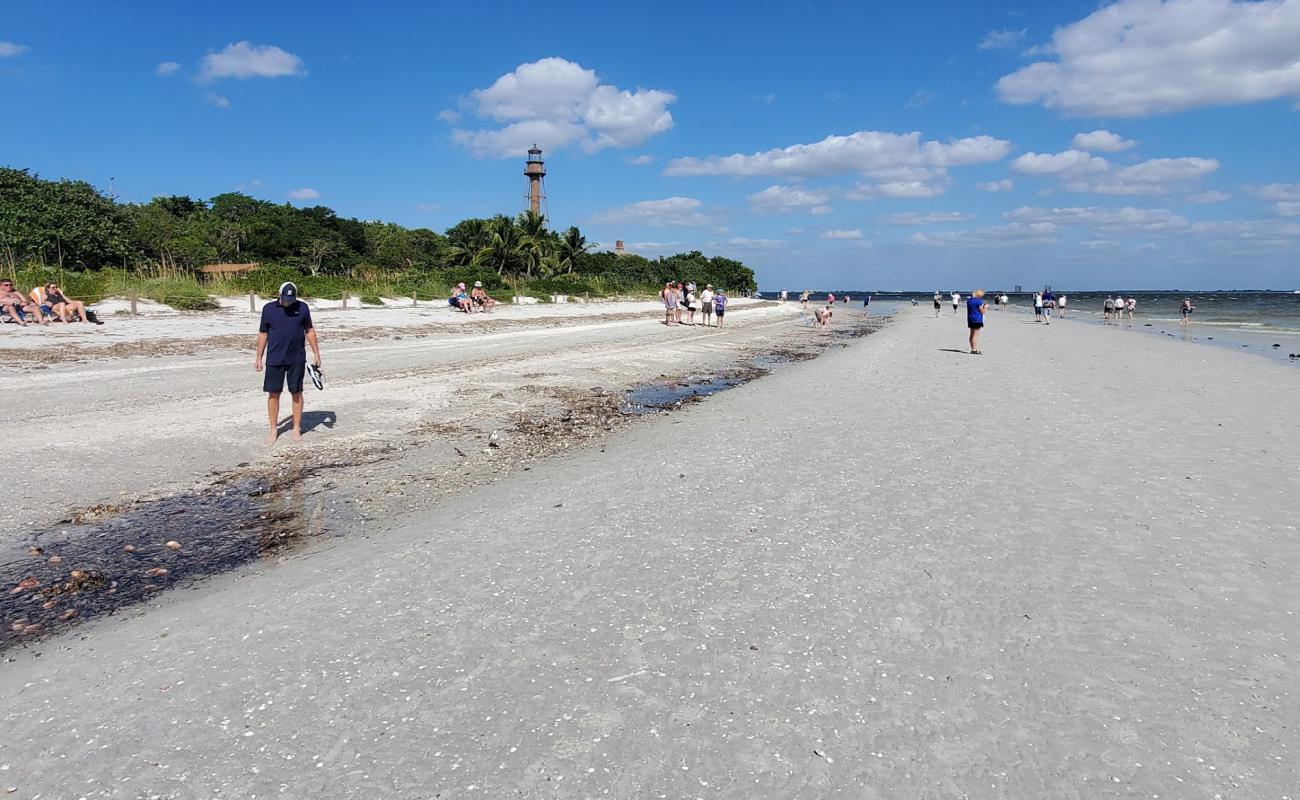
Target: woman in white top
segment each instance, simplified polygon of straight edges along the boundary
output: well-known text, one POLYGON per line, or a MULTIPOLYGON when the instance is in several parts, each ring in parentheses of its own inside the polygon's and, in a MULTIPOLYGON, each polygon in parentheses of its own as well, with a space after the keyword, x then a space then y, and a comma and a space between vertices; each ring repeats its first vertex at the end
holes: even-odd
POLYGON ((1042 319, 1043 313, 1043 302, 1041 293, 1034 293, 1034 305, 1035 321, 1039 323, 1042 319))
POLYGON ((687 286, 685 297, 685 306, 687 313, 687 325, 694 325, 694 316, 697 309, 697 299, 694 291, 693 284, 687 286))
POLYGON ((1067 295, 1061 295, 1057 301, 1060 318, 1064 318, 1066 314, 1067 300, 1067 295))

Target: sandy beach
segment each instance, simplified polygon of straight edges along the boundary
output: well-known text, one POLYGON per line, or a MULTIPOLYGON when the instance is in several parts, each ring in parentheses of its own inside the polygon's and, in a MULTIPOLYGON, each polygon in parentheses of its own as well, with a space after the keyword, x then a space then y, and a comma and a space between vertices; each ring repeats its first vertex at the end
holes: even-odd
MULTIPOLYGON (((1019 314, 991 312, 981 358, 964 353, 964 321, 907 306, 887 328, 861 339, 837 339, 709 399, 586 437, 541 433, 563 448, 525 448, 536 420, 606 419, 582 403, 646 379, 740 368, 767 351, 814 347, 793 306, 767 305, 736 313, 724 333, 662 329, 646 316, 375 341, 323 339, 331 387, 308 403, 318 416, 303 450, 366 463, 333 471, 310 489, 349 530, 306 549, 248 564, 5 652, 0 672, 0 787, 19 797, 659 797, 1282 798, 1295 797, 1300 641, 1300 535, 1290 514, 1300 469, 1300 432, 1293 423, 1300 372, 1287 365, 1217 347, 1068 321, 1041 327, 1019 314), (419 488, 437 466, 473 456, 476 466, 433 492, 419 488), (522 448, 507 470, 491 465, 514 440, 522 448)), ((19 453, 38 444, 41 420, 59 419, 52 466, 37 458, 9 490, 7 560, 70 508, 178 491, 232 470, 283 469, 299 455, 257 449, 260 402, 244 352, 105 357, 38 370, 15 358, 5 407, 19 453)), ((40 565, 78 534, 67 523, 31 562, 40 565)))

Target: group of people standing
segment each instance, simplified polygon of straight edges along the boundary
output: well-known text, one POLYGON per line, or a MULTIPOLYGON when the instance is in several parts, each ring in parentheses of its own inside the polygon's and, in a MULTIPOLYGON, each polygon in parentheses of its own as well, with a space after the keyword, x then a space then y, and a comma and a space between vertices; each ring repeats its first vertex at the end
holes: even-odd
POLYGON ((693 282, 686 283, 667 281, 659 296, 665 308, 664 325, 695 325, 695 315, 697 311, 701 313, 702 319, 700 324, 714 328, 716 319, 716 328, 722 328, 727 310, 728 300, 724 290, 720 288, 715 291, 712 285, 708 284, 697 294, 697 285, 693 282), (682 322, 685 314, 686 321, 682 322))
POLYGON ((1137 301, 1135 297, 1124 298, 1121 294, 1115 297, 1107 296, 1103 302, 1104 321, 1108 321, 1113 318, 1117 321, 1123 319, 1126 312, 1130 320, 1134 319, 1137 301))

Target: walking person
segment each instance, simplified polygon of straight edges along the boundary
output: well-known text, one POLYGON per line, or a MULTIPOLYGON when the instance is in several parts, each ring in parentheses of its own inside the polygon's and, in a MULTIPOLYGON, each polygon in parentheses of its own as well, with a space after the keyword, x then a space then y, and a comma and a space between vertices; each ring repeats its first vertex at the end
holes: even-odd
POLYGON ((1125 310, 1127 313, 1129 320, 1134 320, 1137 301, 1135 297, 1131 296, 1125 300, 1125 310))
POLYGON ((804 290, 800 295, 800 299, 801 307, 805 309, 807 308, 810 293, 808 290, 804 290))
POLYGON ((1049 288, 1044 292, 1042 296, 1043 314, 1046 324, 1050 325, 1053 312, 1056 306, 1056 298, 1049 288))
POLYGON ((292 440, 302 441, 301 425, 303 410, 303 384, 306 371, 306 355, 305 344, 311 346, 314 368, 320 369, 321 358, 317 337, 308 307, 297 298, 297 286, 290 281, 280 285, 278 300, 265 304, 262 310, 256 348, 255 371, 263 372, 265 366, 263 388, 267 395, 269 430, 266 441, 271 445, 278 437, 280 398, 286 384, 292 400, 292 440))
POLYGON ((1043 301, 1043 297, 1041 293, 1036 292, 1034 295, 1034 304, 1035 322, 1042 322, 1044 304, 1043 301))
POLYGON ((868 292, 868 294, 864 295, 863 303, 864 313, 869 317, 869 305, 871 300, 871 296, 868 292))
POLYGON ((723 289, 718 289, 714 299, 714 311, 718 329, 722 329, 727 306, 727 298, 723 289))
POLYGON ((957 314, 958 308, 961 301, 961 297, 959 292, 953 292, 951 296, 951 300, 953 312, 953 316, 957 314))
POLYGON ((985 291, 981 288, 976 290, 966 302, 968 322, 970 354, 982 355, 982 351, 978 347, 978 342, 984 323, 984 315, 987 309, 987 304, 984 300, 985 291))
POLYGON ((1104 322, 1109 321, 1115 312, 1115 302, 1114 298, 1107 296, 1103 302, 1103 306, 1104 322))
POLYGON ((933 296, 933 304, 935 316, 937 319, 940 315, 942 302, 940 292, 936 291, 933 296))
POLYGON ((1063 294, 1057 300, 1057 306, 1060 318, 1066 318, 1067 300, 1067 296, 1063 294))
POLYGON ((1190 315, 1194 312, 1195 308, 1190 298, 1185 298, 1182 303, 1180 310, 1180 325, 1186 325, 1190 323, 1190 315))

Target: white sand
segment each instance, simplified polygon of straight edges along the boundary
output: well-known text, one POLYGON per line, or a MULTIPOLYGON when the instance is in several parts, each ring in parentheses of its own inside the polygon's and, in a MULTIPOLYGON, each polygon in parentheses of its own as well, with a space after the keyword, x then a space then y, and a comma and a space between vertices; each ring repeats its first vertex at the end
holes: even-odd
POLYGON ((551 462, 413 516, 389 518, 316 554, 172 593, 147 611, 99 622, 0 669, 0 725, 5 731, 3 781, 30 795, 64 796, 74 760, 77 794, 271 795, 288 780, 299 794, 347 798, 485 797, 1224 798, 1291 798, 1300 782, 1296 668, 1300 661, 1300 539, 1293 513, 1300 471, 1300 371, 1226 350, 1084 325, 1037 326, 1014 315, 991 314, 982 358, 965 354, 963 321, 905 312, 896 328, 621 434, 602 449, 551 462))
MULTIPOLYGON (((139 317, 129 317, 129 299, 112 298, 93 305, 105 326, 54 323, 47 326, 0 326, 0 348, 37 349, 60 344, 100 347, 121 342, 154 341, 164 339, 198 339, 236 334, 255 334, 262 301, 258 302, 258 313, 250 312, 247 298, 220 298, 223 309, 211 312, 179 312, 151 301, 138 300, 139 317)), ((612 314, 641 314, 662 311, 657 302, 623 300, 583 303, 520 305, 500 304, 490 313, 465 314, 454 310, 444 302, 421 301, 417 307, 411 307, 409 298, 404 302, 394 299, 390 305, 358 307, 354 298, 347 309, 340 308, 341 301, 307 300, 322 329, 345 335, 373 328, 408 328, 431 325, 464 326, 492 320, 533 320, 562 319, 572 321, 612 314)), ((736 310, 758 301, 741 298, 730 300, 736 310)))

